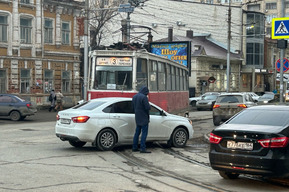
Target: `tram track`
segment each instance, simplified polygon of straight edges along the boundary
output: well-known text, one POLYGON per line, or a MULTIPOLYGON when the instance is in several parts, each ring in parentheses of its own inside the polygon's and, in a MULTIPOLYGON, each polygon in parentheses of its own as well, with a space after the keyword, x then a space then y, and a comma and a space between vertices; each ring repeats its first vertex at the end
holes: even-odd
MULTIPOLYGON (((229 192, 228 190, 214 186, 213 186, 210 184, 198 181, 192 178, 189 178, 171 171, 163 169, 163 168, 153 165, 150 163, 134 156, 133 154, 125 151, 115 151, 116 154, 120 156, 124 159, 129 163, 134 165, 135 166, 141 167, 146 169, 150 172, 160 176, 164 176, 189 184, 200 187, 200 188, 205 189, 209 191, 218 192, 229 192)), ((178 188, 174 186, 170 186, 172 187, 177 189, 178 188)), ((187 190, 183 190, 181 191, 185 191, 187 190)))
MULTIPOLYGON (((260 182, 268 182, 272 184, 273 185, 283 186, 284 187, 289 188, 289 179, 275 178, 268 178, 259 176, 249 175, 240 175, 240 178, 244 179, 248 179, 253 180, 260 182)), ((193 163, 207 168, 211 168, 210 164, 208 163, 201 162, 193 159, 190 157, 186 155, 185 155, 179 151, 175 151, 174 149, 169 148, 164 150, 169 154, 173 155, 175 157, 183 160, 187 162, 193 163)), ((164 148, 162 145, 158 144, 160 147, 164 148)))
MULTIPOLYGON (((117 154, 133 165, 147 169, 149 172, 168 177, 196 186, 197 186, 210 191, 221 192, 226 192, 231 191, 220 187, 214 186, 210 183, 206 183, 202 181, 199 181, 195 179, 186 177, 186 176, 175 173, 175 172, 164 169, 161 167, 156 166, 151 163, 137 157, 133 155, 134 154, 130 152, 126 151, 115 151, 116 155, 117 154)), ((190 156, 185 154, 181 151, 172 149, 173 148, 168 148, 159 143, 156 143, 158 147, 160 147, 165 154, 168 154, 174 157, 182 160, 186 162, 206 168, 211 169, 210 164, 205 162, 199 161, 195 159, 190 156)), ((248 175, 241 175, 239 179, 249 180, 253 180, 257 182, 264 183, 269 183, 272 185, 281 186, 285 188, 289 188, 289 180, 264 178, 263 177, 248 175)), ((184 151, 189 151, 188 149, 184 151)))

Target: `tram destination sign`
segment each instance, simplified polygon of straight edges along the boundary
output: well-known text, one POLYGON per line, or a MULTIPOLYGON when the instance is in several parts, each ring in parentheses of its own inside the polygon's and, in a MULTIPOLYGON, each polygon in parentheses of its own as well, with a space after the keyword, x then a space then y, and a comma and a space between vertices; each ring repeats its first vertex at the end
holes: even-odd
POLYGON ((96 61, 96 65, 101 66, 132 66, 132 58, 128 57, 97 57, 96 61))
POLYGON ((164 57, 177 62, 189 68, 190 70, 190 65, 191 57, 190 59, 191 46, 190 41, 184 41, 182 42, 156 42, 150 43, 150 52, 164 57))

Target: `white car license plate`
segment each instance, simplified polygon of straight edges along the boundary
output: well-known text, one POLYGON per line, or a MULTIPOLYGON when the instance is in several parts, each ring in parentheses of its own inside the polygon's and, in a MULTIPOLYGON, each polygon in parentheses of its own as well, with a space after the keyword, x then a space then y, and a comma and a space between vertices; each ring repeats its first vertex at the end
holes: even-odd
POLYGON ((70 124, 71 120, 69 119, 63 119, 62 117, 61 122, 61 124, 70 124))
POLYGON ((236 149, 251 150, 253 150, 253 143, 242 142, 228 141, 227 142, 227 148, 236 149))

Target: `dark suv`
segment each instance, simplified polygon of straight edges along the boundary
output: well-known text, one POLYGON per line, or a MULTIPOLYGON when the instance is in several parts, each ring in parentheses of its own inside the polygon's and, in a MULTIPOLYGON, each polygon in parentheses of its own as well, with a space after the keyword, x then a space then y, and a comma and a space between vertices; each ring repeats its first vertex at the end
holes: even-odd
POLYGON ((15 95, 11 94, 0 94, 0 116, 10 116, 11 120, 18 121, 18 120, 22 120, 27 116, 34 115, 37 111, 36 104, 29 101, 26 101, 22 99, 15 95))
POLYGON ((219 126, 221 122, 224 122, 229 119, 234 115, 239 112, 245 108, 246 108, 257 105, 257 104, 250 95, 251 94, 245 93, 224 93, 220 95, 219 95, 213 107, 213 122, 215 126, 219 126))

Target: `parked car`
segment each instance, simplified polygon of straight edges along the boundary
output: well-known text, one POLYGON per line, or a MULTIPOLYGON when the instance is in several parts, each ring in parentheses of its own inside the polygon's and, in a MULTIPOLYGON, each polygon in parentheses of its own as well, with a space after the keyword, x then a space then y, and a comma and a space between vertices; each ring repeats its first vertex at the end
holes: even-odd
POLYGON ((253 99, 253 100, 258 101, 258 100, 260 97, 260 96, 253 92, 244 92, 242 93, 246 93, 250 95, 253 99))
POLYGON ((274 93, 270 92, 267 92, 263 94, 258 100, 258 104, 266 104, 270 103, 270 104, 274 102, 277 102, 278 99, 276 98, 274 93))
POLYGON ((231 117, 245 108, 246 108, 257 105, 257 104, 248 93, 224 93, 220 95, 219 95, 213 107, 213 122, 215 126, 216 126, 220 125, 220 123, 225 121, 231 118, 231 117))
POLYGON ((197 102, 197 101, 201 100, 202 97, 207 95, 218 94, 220 93, 217 92, 207 92, 207 93, 200 95, 202 96, 196 97, 190 97, 189 100, 189 105, 192 105, 190 106, 195 107, 197 102))
MULTIPOLYGON (((132 144, 134 134, 136 125, 131 98, 123 98, 115 97, 113 98, 104 98, 94 99, 75 106, 69 109, 58 112, 57 116, 57 120, 55 128, 56 136, 60 138, 63 141, 69 141, 70 144, 75 147, 83 147, 88 142, 90 142, 100 150, 104 151, 113 149, 117 145, 132 144)), ((151 107, 149 129, 146 142, 163 141, 167 141, 168 144, 177 147, 184 147, 189 139, 193 137, 193 129, 192 122, 188 118, 170 114, 165 111, 154 104, 150 103, 151 107)))
POLYGON ((197 109, 198 110, 202 110, 204 109, 209 110, 213 110, 213 107, 215 103, 217 98, 220 94, 219 93, 217 94, 211 94, 205 95, 201 97, 201 100, 197 101, 196 105, 197 109))
POLYGON ((289 148, 288 144, 289 140, 289 106, 273 105, 266 105, 262 106, 256 106, 245 109, 229 120, 213 130, 210 135, 210 144, 209 159, 212 168, 219 171, 219 173, 223 178, 230 179, 235 179, 241 174, 250 174, 254 175, 286 177, 289 177, 289 148))
POLYGON ((35 103, 34 102, 26 101, 15 95, 11 94, 0 94, 0 116, 9 116, 11 120, 16 121, 25 119, 28 116, 34 115, 37 111, 37 107, 35 103))

